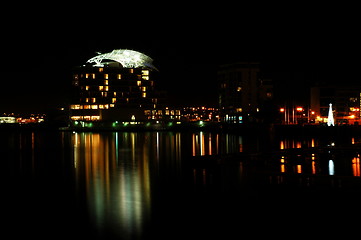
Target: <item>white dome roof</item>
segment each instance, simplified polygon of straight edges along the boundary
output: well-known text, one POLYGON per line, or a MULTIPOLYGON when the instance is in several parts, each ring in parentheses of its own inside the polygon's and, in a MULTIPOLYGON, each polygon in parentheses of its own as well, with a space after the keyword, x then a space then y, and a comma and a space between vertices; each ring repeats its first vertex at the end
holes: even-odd
POLYGON ((153 60, 153 59, 146 55, 142 53, 136 51, 124 49, 116 49, 111 52, 102 54, 100 54, 88 60, 87 63, 94 63, 94 65, 99 66, 104 66, 103 62, 104 63, 107 60, 111 60, 119 63, 125 68, 144 68, 148 69, 157 70, 157 68, 152 64, 153 60))

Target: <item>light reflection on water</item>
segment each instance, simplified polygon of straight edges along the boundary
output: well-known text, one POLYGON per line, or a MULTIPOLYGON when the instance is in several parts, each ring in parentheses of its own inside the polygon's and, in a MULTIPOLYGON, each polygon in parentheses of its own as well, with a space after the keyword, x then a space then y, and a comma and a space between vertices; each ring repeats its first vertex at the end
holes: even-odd
POLYGON ((88 207, 91 217, 100 233, 106 231, 110 231, 114 228, 119 230, 120 233, 130 235, 134 232, 141 232, 143 226, 150 214, 151 197, 150 180, 150 158, 151 145, 143 139, 139 141, 137 133, 128 133, 120 135, 116 132, 111 134, 89 133, 76 133, 72 135, 72 139, 74 152, 74 165, 78 187, 86 189, 86 195, 88 207))
MULTIPOLYGON (((255 183, 266 186, 274 184, 279 185, 287 183, 285 176, 307 176, 296 180, 298 185, 302 179, 309 186, 318 181, 313 181, 308 176, 346 177, 360 177, 360 158, 358 146, 358 139, 350 138, 331 146, 329 139, 313 138, 265 138, 225 133, 207 132, 108 132, 101 133, 83 132, 76 133, 66 132, 49 136, 40 132, 3 134, 1 138, 0 150, 7 162, 8 176, 21 178, 20 183, 31 182, 32 186, 46 179, 47 183, 42 183, 39 192, 44 188, 51 189, 56 197, 63 192, 56 190, 64 182, 58 181, 56 185, 48 179, 63 177, 76 192, 74 202, 85 209, 84 218, 87 218, 94 232, 100 236, 115 236, 121 239, 144 239, 150 231, 158 231, 164 225, 174 228, 178 225, 172 223, 178 214, 191 215, 187 221, 199 223, 195 215, 202 223, 207 217, 198 217, 198 211, 205 216, 212 216, 217 209, 225 208, 224 205, 216 207, 214 203, 222 202, 227 203, 231 213, 237 206, 245 217, 242 201, 246 201, 244 190, 254 187, 255 183), (229 192, 240 194, 242 200, 235 202, 233 206, 224 194, 229 192), (342 145, 355 147, 350 151, 338 152, 333 150, 342 145), (197 195, 202 196, 200 202, 192 207, 197 195), (212 210, 202 206, 208 202, 212 210), (209 192, 214 194, 211 198, 207 198, 209 192), (232 156, 229 161, 223 156, 232 156)), ((47 194, 39 194, 37 207, 43 206, 42 201, 49 198, 47 194)), ((32 188, 21 195, 21 204, 24 204, 24 197, 34 192, 32 188)), ((224 220, 225 214, 220 209, 218 215, 224 220)), ((50 202, 45 206, 52 206, 54 202, 50 202)), ((337 182, 338 186, 345 182, 337 182)), ((179 220, 180 227, 183 222, 179 220)))
MULTIPOLYGON (((221 136, 217 133, 208 133, 200 132, 189 134, 157 132, 138 133, 134 132, 92 133, 73 133, 71 137, 73 152, 73 159, 77 188, 84 188, 86 192, 87 205, 93 221, 100 234, 116 229, 121 234, 131 237, 133 233, 141 234, 146 224, 151 220, 152 198, 152 187, 159 177, 162 181, 170 181, 179 182, 182 177, 182 156, 200 156, 224 153, 234 153, 242 150, 242 137, 230 135, 221 136), (186 149, 190 142, 191 149, 186 149)), ((203 181, 206 181, 207 169, 202 169, 203 181)))

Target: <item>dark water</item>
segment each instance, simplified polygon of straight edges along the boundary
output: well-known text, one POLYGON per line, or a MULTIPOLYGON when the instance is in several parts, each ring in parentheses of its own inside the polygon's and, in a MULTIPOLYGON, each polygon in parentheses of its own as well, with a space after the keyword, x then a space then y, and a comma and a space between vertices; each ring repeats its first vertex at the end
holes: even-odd
POLYGON ((5 132, 0 134, 1 171, 1 199, 2 233, 8 239, 30 237, 45 239, 83 238, 88 239, 204 239, 211 238, 232 239, 253 238, 265 236, 282 238, 307 237, 327 237, 336 234, 359 237, 361 198, 359 136, 347 136, 341 139, 306 137, 283 137, 269 135, 255 136, 226 133, 192 132, 128 132, 80 133, 49 131, 5 132))

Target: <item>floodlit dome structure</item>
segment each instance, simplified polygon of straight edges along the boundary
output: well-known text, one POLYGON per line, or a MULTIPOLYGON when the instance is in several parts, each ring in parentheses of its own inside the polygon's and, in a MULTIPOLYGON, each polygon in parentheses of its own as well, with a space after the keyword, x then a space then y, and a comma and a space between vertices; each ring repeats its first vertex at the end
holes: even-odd
POLYGON ((136 51, 124 49, 116 49, 111 52, 102 54, 100 54, 88 60, 87 63, 95 64, 93 65, 96 66, 104 66, 109 64, 109 61, 113 61, 119 63, 124 68, 143 68, 153 70, 158 70, 153 64, 153 59, 146 55, 142 53, 136 51))

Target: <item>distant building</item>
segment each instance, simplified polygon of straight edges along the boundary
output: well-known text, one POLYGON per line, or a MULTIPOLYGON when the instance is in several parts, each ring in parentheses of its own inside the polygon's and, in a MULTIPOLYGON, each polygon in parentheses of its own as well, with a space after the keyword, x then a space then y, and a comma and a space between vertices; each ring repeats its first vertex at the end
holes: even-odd
POLYGON ((182 121, 187 122, 203 121, 208 122, 220 122, 219 110, 218 108, 201 106, 195 106, 191 107, 183 107, 181 113, 182 117, 182 121))
POLYGON ((315 123, 326 123, 328 119, 328 115, 329 105, 331 103, 333 108, 335 121, 336 124, 354 124, 355 122, 359 123, 360 119, 361 95, 361 86, 350 86, 328 85, 326 86, 316 86, 311 88, 310 111, 310 122, 315 123))
POLYGON ((131 50, 118 49, 104 54, 100 54, 88 60, 84 66, 75 67, 73 75, 73 101, 70 107, 70 120, 80 122, 123 122, 138 123, 148 121, 171 121, 180 119, 180 110, 170 109, 164 105, 165 95, 156 89, 153 73, 159 71, 153 64, 153 60, 145 54, 131 50))
POLYGON ((46 115, 44 114, 28 114, 26 115, 24 114, 4 113, 0 115, 0 124, 24 124, 41 123, 45 122, 46 115))
POLYGON ((273 87, 271 81, 267 79, 261 79, 260 70, 260 63, 256 62, 237 62, 232 64, 221 65, 218 71, 219 93, 219 105, 221 121, 229 123, 238 123, 260 121, 261 112, 267 102, 273 99, 273 87))

